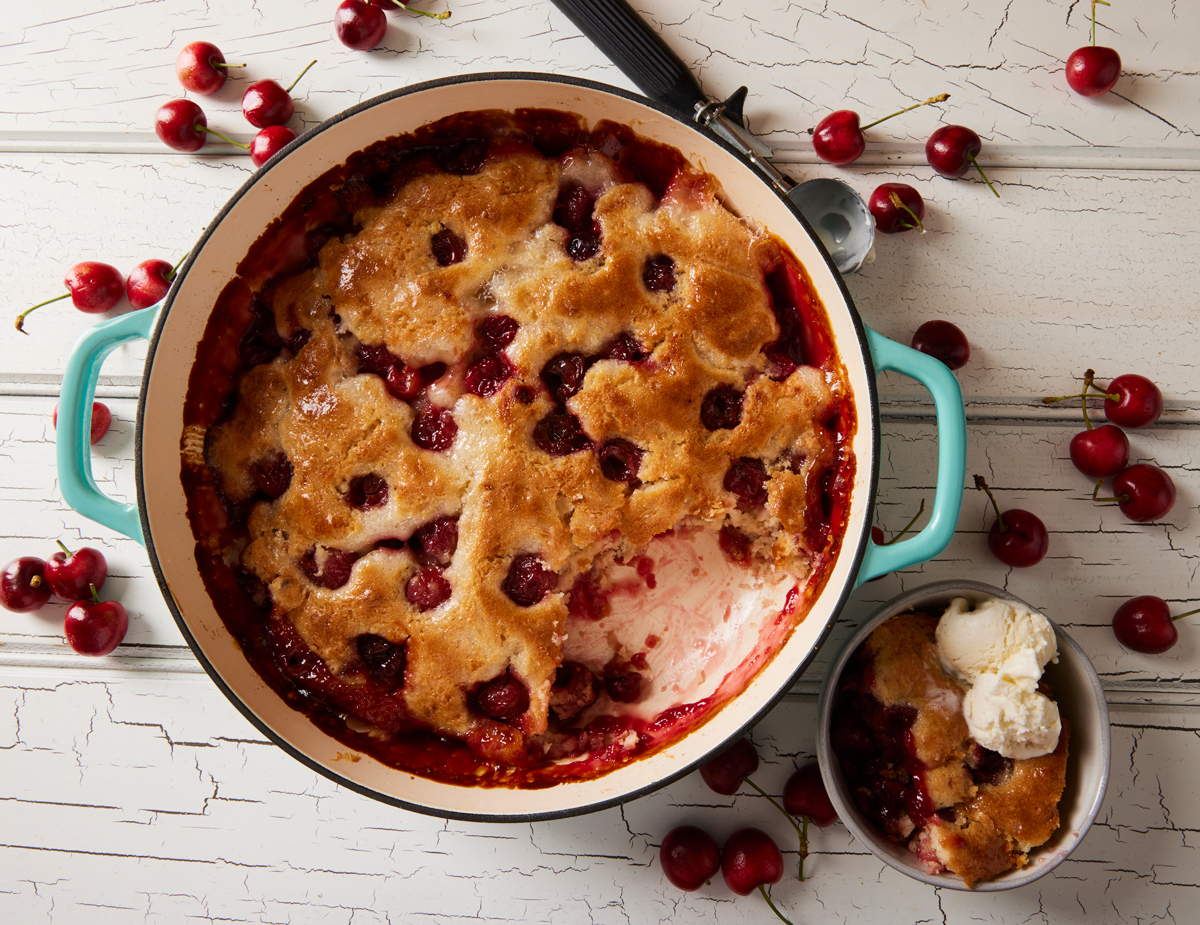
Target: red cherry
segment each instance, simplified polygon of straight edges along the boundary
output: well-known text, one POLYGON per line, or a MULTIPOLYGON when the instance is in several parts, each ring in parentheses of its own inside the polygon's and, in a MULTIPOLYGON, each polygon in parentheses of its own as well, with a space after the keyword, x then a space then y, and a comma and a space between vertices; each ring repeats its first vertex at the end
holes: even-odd
POLYGON ((791 776, 785 785, 782 796, 782 801, 785 809, 794 816, 806 816, 817 825, 823 827, 830 825, 838 818, 823 781, 818 764, 812 762, 797 769, 791 776))
MULTIPOLYGON (((110 428, 112 420, 111 410, 101 402, 93 402, 92 408, 90 430, 90 442, 93 446, 103 438, 110 428)), ((54 408, 52 417, 53 427, 57 427, 58 407, 57 403, 54 408)))
POLYGON ((503 589, 509 598, 521 607, 530 607, 538 603, 549 593, 557 589, 558 575, 545 567, 543 560, 535 554, 524 553, 514 557, 503 584, 503 589))
POLYGON ((1126 647, 1135 651, 1151 654, 1160 654, 1172 648, 1178 640, 1178 632, 1173 621, 1196 611, 1172 618, 1166 601, 1154 595, 1142 595, 1126 601, 1116 611, 1112 619, 1112 627, 1117 640, 1126 647))
POLYGON ((912 347, 939 360, 952 370, 959 369, 967 363, 970 357, 970 345, 964 333, 952 323, 944 320, 932 320, 921 325, 914 334, 911 343, 912 347))
POLYGON ((875 189, 869 200, 869 209, 875 220, 877 229, 882 233, 888 234, 899 233, 917 228, 924 230, 922 223, 925 213, 925 206, 922 198, 917 190, 909 185, 901 183, 885 183, 875 189))
POLYGON ((753 744, 748 738, 743 737, 705 764, 700 767, 700 775, 707 785, 716 792, 723 795, 733 795, 740 787, 744 778, 753 773, 759 767, 759 757, 753 744))
POLYGON ((1086 97, 1098 96, 1110 91, 1119 79, 1121 70, 1121 62, 1119 54, 1112 48, 1101 46, 1089 45, 1077 49, 1068 57, 1065 67, 1066 80, 1071 88, 1077 93, 1086 97))
POLYGON ((245 92, 241 104, 243 115, 254 127, 261 128, 286 123, 294 113, 294 101, 286 90, 274 80, 264 79, 250 85, 245 92))
POLYGON ((1030 567, 1041 561, 1048 551, 1048 533, 1044 524, 1036 515, 1021 509, 1011 509, 1001 513, 985 480, 981 476, 975 475, 975 487, 986 492, 997 515, 996 520, 989 529, 988 545, 991 552, 1001 562, 1012 567, 1030 567))
POLYGON ((72 266, 64 278, 64 284, 69 290, 73 304, 79 311, 96 314, 109 311, 117 305, 125 293, 125 283, 119 272, 109 264, 95 261, 85 261, 72 266))
POLYGON ((1115 500, 1126 517, 1135 522, 1146 522, 1162 519, 1172 508, 1176 498, 1176 489, 1169 475, 1157 466, 1139 463, 1126 467, 1113 480, 1114 498, 1094 499, 1100 501, 1115 500))
POLYGON ((126 281, 126 294, 131 305, 136 309, 144 309, 156 304, 165 298, 174 275, 174 267, 169 263, 160 259, 151 259, 142 262, 132 271, 126 281))
POLYGON ((91 599, 80 600, 71 605, 66 614, 64 626, 65 637, 71 648, 79 654, 91 656, 102 656, 110 654, 124 638, 128 627, 128 618, 125 608, 116 601, 100 602, 95 587, 91 589, 91 599))
POLYGON ((982 150, 982 142, 977 133, 967 127, 959 125, 948 125, 940 128, 932 133, 926 144, 926 157, 929 164, 936 172, 945 177, 953 179, 963 176, 970 166, 974 166, 993 193, 999 195, 979 166, 975 158, 982 150))
POLYGON ((1136 374, 1126 374, 1114 378, 1104 390, 1107 395, 1104 405, 1105 416, 1109 421, 1122 427, 1134 429, 1145 427, 1154 423, 1160 418, 1163 411, 1163 399, 1161 391, 1151 380, 1136 374))
POLYGON ((512 675, 509 670, 480 686, 474 697, 474 707, 485 715, 502 722, 513 722, 527 711, 530 703, 528 690, 522 682, 512 675))
POLYGON ((1123 430, 1111 424, 1078 432, 1070 441, 1069 450, 1071 461, 1080 472, 1090 477, 1100 479, 1114 476, 1128 465, 1130 448, 1129 441, 1123 430))
POLYGON ((181 50, 176 62, 176 75, 184 89, 201 95, 209 95, 222 88, 228 78, 228 67, 241 67, 245 65, 228 65, 223 55, 216 46, 208 42, 199 41, 188 44, 181 50))
POLYGON ((61 551, 55 553, 46 561, 43 572, 47 584, 54 595, 65 601, 74 601, 87 596, 89 587, 102 588, 107 576, 107 563, 102 553, 92 547, 82 547, 72 553, 60 540, 61 551))
POLYGON ((195 152, 205 145, 207 138, 207 119, 199 105, 188 99, 176 99, 168 102, 159 107, 155 115, 154 126, 156 134, 163 143, 175 150, 187 153, 195 152))
POLYGON ((928 163, 941 175, 950 178, 962 177, 967 171, 973 158, 981 152, 982 142, 977 133, 967 127, 959 125, 947 125, 939 128, 932 133, 926 144, 926 155, 928 163))
POLYGON ((813 132, 813 144, 815 152, 823 160, 836 165, 845 165, 858 159, 865 150, 865 137, 860 126, 860 117, 856 112, 849 110, 838 110, 820 120, 813 132))
POLYGON ((24 556, 9 562, 0 573, 0 605, 13 612, 32 612, 37 610, 47 602, 51 594, 50 589, 44 578, 43 571, 45 563, 39 558, 31 556, 24 556))
POLYGON ((252 161, 256 167, 260 167, 298 136, 295 131, 285 125, 270 125, 258 132, 251 141, 249 150, 252 161))
POLYGON ((381 8, 364 0, 345 0, 338 7, 334 18, 335 34, 339 41, 345 46, 355 50, 368 51, 376 47, 382 40, 387 29, 387 20, 381 8))
POLYGON ((704 884, 721 869, 720 850, 711 835, 696 826, 684 825, 671 830, 664 838, 659 851, 660 863, 666 877, 673 885, 685 891, 694 891, 704 884))
POLYGON ((723 849, 721 870, 726 883, 738 895, 747 895, 756 888, 779 882, 783 874, 782 854, 770 836, 756 828, 743 828, 730 836, 723 849))

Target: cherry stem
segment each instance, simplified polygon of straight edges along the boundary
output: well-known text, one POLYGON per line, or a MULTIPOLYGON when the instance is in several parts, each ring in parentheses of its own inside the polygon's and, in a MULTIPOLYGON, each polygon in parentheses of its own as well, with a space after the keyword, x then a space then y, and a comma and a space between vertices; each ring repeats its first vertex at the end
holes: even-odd
POLYGON ((1087 430, 1091 430, 1092 426, 1087 405, 1088 391, 1092 388, 1093 384, 1094 370, 1088 369, 1085 374, 1083 391, 1080 397, 1084 420, 1087 430))
POLYGON ((994 193, 997 198, 1000 198, 998 192, 982 170, 973 155, 968 155, 968 158, 990 190, 994 193))
POLYGON ((911 228, 915 227, 919 228, 921 233, 925 234, 925 229, 920 219, 911 208, 908 207, 900 198, 898 194, 893 191, 889 193, 889 200, 893 206, 906 212, 910 215, 916 224, 904 222, 903 227, 911 228))
POLYGON ((169 282, 173 281, 179 268, 190 254, 190 250, 182 257, 179 260, 171 269, 169 273, 163 275, 169 282))
POLYGON ((57 544, 67 556, 70 556, 72 553, 70 549, 60 540, 56 540, 57 544))
POLYGON ((43 306, 68 298, 72 294, 68 292, 56 297, 41 302, 27 309, 17 316, 15 323, 16 330, 27 335, 29 333, 23 330, 23 323, 26 316, 35 310, 43 306))
POLYGON ((223 62, 215 62, 210 59, 209 64, 213 67, 218 67, 227 69, 236 68, 243 68, 247 66, 245 63, 232 64, 223 62))
MULTIPOLYGON (((1108 393, 1098 389, 1089 393, 1089 389, 1094 389, 1094 370, 1088 369, 1084 376, 1084 388, 1081 394, 1053 397, 1043 397, 1042 404, 1051 404, 1069 400, 1081 399, 1085 402, 1090 399, 1119 400, 1121 396, 1116 393, 1108 393)), ((1087 408, 1084 404, 1085 421, 1087 419, 1087 408)))
POLYGON ((451 12, 447 11, 440 13, 433 13, 413 8, 404 3, 399 0, 390 0, 397 9, 402 9, 413 14, 424 16, 438 20, 444 20, 450 18, 451 12))
POLYGON ((1179 620, 1179 619, 1200 613, 1200 609, 1196 609, 1183 613, 1179 614, 1170 618, 1173 621, 1179 620))
POLYGON ((789 919, 784 916, 774 904, 764 884, 760 884, 758 888, 764 898, 771 909, 779 919, 788 925, 793 925, 789 919))
POLYGON ((974 479, 975 489, 984 491, 987 495, 996 513, 998 526, 1001 533, 1007 532, 1007 527, 1003 520, 1000 510, 989 487, 983 477, 975 474, 974 479))
POLYGON ((1097 482, 1093 492, 1093 497, 1092 499, 1094 503, 1124 503, 1130 501, 1130 497, 1127 493, 1116 497, 1108 497, 1102 498, 1098 497, 1098 491, 1105 481, 1101 479, 1097 482))
POLYGON ((940 103, 950 98, 948 93, 942 93, 937 95, 876 120, 860 128, 864 131, 894 117, 925 105, 940 103))
POLYGON ((89 583, 89 587, 91 595, 93 602, 97 604, 101 603, 100 599, 99 599, 97 590, 94 584, 89 583))
POLYGON ((1095 47, 1096 41, 1096 5, 1099 3, 1106 6, 1111 5, 1105 0, 1091 0, 1091 45, 1095 47))
POLYGON ((313 66, 318 62, 314 60, 308 64, 300 74, 286 90, 285 92, 290 95, 292 90, 308 71, 313 66))
POLYGON ((799 856, 798 879, 804 882, 803 865, 805 859, 808 855, 807 842, 807 834, 808 816, 803 817, 803 828, 797 824, 793 816, 785 810, 782 806, 747 776, 744 781, 748 784, 762 796, 766 798, 791 824, 796 831, 799 838, 799 856))
POLYGON ((914 525, 919 517, 923 514, 925 507, 924 499, 922 498, 918 512, 914 515, 901 531, 891 538, 878 545, 890 545, 901 539, 914 525))
POLYGON ((224 141, 229 144, 244 149, 248 149, 249 145, 244 143, 238 142, 221 133, 204 125, 201 130, 224 141))

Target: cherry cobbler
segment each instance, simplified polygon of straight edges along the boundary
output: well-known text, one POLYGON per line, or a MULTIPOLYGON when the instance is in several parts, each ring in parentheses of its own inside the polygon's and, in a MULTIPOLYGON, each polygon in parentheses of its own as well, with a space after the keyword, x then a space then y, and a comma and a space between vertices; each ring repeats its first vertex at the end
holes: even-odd
POLYGON ((918 612, 897 616, 880 625, 852 657, 842 675, 830 728, 830 741, 857 808, 870 823, 894 843, 906 846, 927 872, 959 875, 967 886, 1028 863, 1028 852, 1048 841, 1059 826, 1058 805, 1065 786, 1070 725, 1064 720, 1053 751, 1032 758, 1008 758, 973 741, 961 706, 969 685, 946 671, 936 643, 937 616, 918 612))
POLYGON ((215 307, 192 370, 185 416, 183 476, 201 571, 220 614, 261 676, 330 735, 398 768, 449 782, 534 787, 599 775, 660 747, 706 719, 737 691, 716 677, 707 694, 646 715, 633 708, 648 698, 661 652, 655 634, 611 646, 604 663, 564 658, 567 641, 605 623, 618 585, 655 586, 654 544, 704 534, 747 581, 791 575, 786 605, 775 614, 786 630, 802 620, 840 550, 854 468, 852 398, 825 312, 803 267, 778 238, 724 208, 717 181, 668 148, 611 122, 589 127, 575 114, 526 110, 462 114, 362 150, 309 186, 255 244, 215 307))

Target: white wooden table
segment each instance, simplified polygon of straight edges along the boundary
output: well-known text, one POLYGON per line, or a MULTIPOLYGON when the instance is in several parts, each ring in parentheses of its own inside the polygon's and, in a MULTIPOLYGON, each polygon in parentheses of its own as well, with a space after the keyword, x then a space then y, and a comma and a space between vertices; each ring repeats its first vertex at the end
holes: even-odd
MULTIPOLYGON (((1116 604, 1133 594, 1158 593, 1178 611, 1195 598, 1200 548, 1200 367, 1197 363, 1200 273, 1200 12, 1194 4, 1140 4, 1121 0, 1101 9, 1100 41, 1120 50, 1125 71, 1112 94, 1090 101, 1067 90, 1061 61, 1088 38, 1087 3, 1037 0, 883 3, 872 0, 635 0, 715 98, 750 85, 749 120, 796 177, 843 176, 865 195, 888 179, 914 184, 929 202, 928 234, 881 238, 876 261, 848 283, 865 322, 903 342, 926 319, 948 317, 969 333, 974 355, 958 374, 968 404, 968 473, 984 473, 1007 505, 1036 510, 1052 530, 1049 558, 1030 570, 1006 570, 987 554, 985 497, 968 490, 954 541, 938 559, 858 589, 823 651, 783 703, 753 733, 765 763, 755 779, 777 794, 795 764, 813 757, 815 693, 830 656, 862 616, 902 590, 933 580, 968 577, 1004 586, 1040 607, 1081 642, 1103 677, 1112 711, 1113 775, 1101 818, 1072 858, 1036 885, 1002 894, 971 895, 919 885, 877 862, 838 825, 815 833, 807 883, 785 878, 773 895, 795 922, 1192 922, 1200 877, 1200 625, 1184 620, 1178 647, 1156 658, 1122 650, 1108 628, 1116 604), (1091 484, 1069 465, 1066 442, 1079 426, 1077 406, 1043 408, 1040 396, 1069 392, 1089 365, 1103 378, 1139 371, 1162 385, 1168 409, 1161 423, 1132 437, 1134 457, 1166 467, 1180 492, 1165 521, 1139 526, 1090 501, 1091 484), (869 120, 944 90, 952 94, 944 108, 922 108, 870 131, 866 156, 841 171, 817 162, 804 132, 829 110, 854 107, 869 120), (1002 197, 975 181, 944 181, 923 162, 923 141, 940 122, 969 124, 986 140, 982 160, 1002 197)), ((0 324, 0 560, 52 553, 55 539, 102 548, 112 570, 105 590, 132 614, 127 642, 107 659, 77 657, 61 640, 62 605, 0 621, 0 922, 245 922, 773 922, 760 898, 737 898, 719 881, 690 895, 668 886, 657 865, 657 843, 673 825, 699 823, 720 839, 742 825, 760 825, 794 851, 789 829, 759 797, 716 798, 695 775, 629 805, 570 820, 516 825, 451 823, 391 808, 340 788, 284 755, 229 705, 192 658, 161 599, 143 550, 65 507, 56 484, 51 416, 70 343, 94 320, 61 303, 30 316, 27 338, 0 324)), ((148 257, 178 260, 253 168, 245 154, 218 144, 190 156, 165 150, 150 130, 158 104, 179 95, 172 62, 185 43, 206 38, 249 66, 204 104, 211 126, 248 141, 238 102, 248 81, 271 76, 286 85, 314 57, 318 62, 297 89, 296 129, 312 126, 354 103, 419 80, 481 70, 548 70, 633 87, 547 0, 453 0, 451 25, 398 15, 379 50, 353 53, 332 40, 333 0, 164 0, 157 2, 5 3, 0 29, 0 258, 9 315, 59 292, 64 269, 80 259, 104 259, 126 272, 148 257)), ((891 533, 932 493, 935 435, 926 398, 903 379, 882 379, 885 436, 877 520, 891 533)), ((133 497, 133 431, 143 353, 131 347, 108 360, 98 391, 117 419, 94 453, 98 479, 114 496, 133 497)))

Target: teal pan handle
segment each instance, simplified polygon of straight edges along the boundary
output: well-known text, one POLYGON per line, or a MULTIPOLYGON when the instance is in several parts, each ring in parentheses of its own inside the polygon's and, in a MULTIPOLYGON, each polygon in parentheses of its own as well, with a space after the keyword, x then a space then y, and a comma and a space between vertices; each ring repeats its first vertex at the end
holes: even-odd
POLYGON ((892 370, 919 381, 931 394, 934 402, 938 437, 938 467, 935 498, 929 523, 918 533, 897 543, 882 546, 869 539, 856 579, 856 586, 870 579, 934 558, 944 550, 954 535, 961 506, 966 469, 966 434, 965 411, 961 390, 955 375, 942 362, 883 336, 867 327, 868 345, 877 371, 892 370))
POLYGON ((105 358, 120 345, 136 339, 148 339, 158 310, 156 306, 97 323, 76 341, 67 363, 59 401, 56 450, 59 485, 65 502, 79 513, 145 545, 137 505, 118 502, 99 491, 92 473, 90 442, 91 408, 101 366, 105 358))

